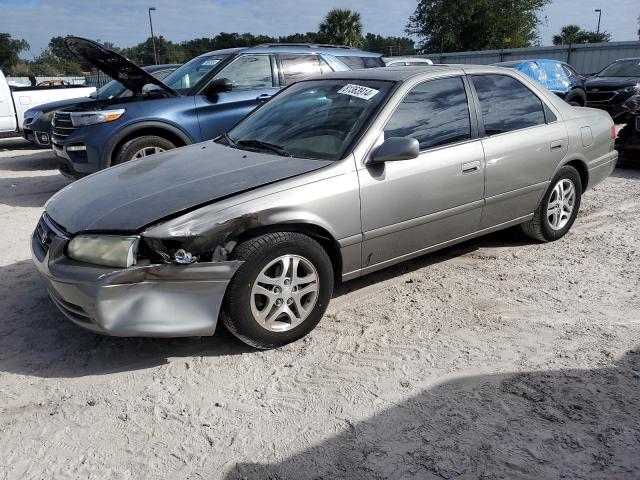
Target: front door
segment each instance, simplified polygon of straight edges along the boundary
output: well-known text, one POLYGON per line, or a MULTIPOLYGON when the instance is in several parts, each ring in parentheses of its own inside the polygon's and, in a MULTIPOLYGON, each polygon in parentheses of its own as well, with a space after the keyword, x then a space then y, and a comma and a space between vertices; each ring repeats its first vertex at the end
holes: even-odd
POLYGON ((233 85, 232 91, 219 93, 215 98, 208 98, 203 95, 196 96, 196 107, 203 139, 211 139, 227 131, 264 101, 279 91, 279 82, 276 77, 275 60, 268 54, 241 55, 219 72, 212 81, 216 79, 226 78, 230 80, 233 85))
POLYGON ((398 106, 384 128, 384 137, 411 137, 419 140, 421 153, 418 158, 359 168, 361 195, 361 218, 364 237, 362 259, 364 271, 372 270, 401 259, 416 255, 428 248, 476 231, 479 226, 483 202, 484 184, 484 155, 481 142, 477 137, 470 113, 472 106, 462 77, 454 76, 425 82, 414 87, 398 106))

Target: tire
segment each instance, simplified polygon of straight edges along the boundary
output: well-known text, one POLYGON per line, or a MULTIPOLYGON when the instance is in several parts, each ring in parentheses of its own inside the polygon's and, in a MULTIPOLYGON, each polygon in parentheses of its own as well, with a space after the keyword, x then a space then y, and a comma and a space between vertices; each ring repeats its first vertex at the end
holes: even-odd
MULTIPOLYGON (((146 135, 129 140, 121 146, 114 158, 113 165, 121 164, 139 157, 135 156, 146 149, 153 150, 153 149, 158 150, 155 153, 176 148, 176 145, 170 141, 162 137, 153 135, 146 135)), ((146 152, 148 153, 142 156, 148 156, 153 153, 146 152)))
MULTIPOLYGON (((571 166, 565 166, 560 169, 551 182, 534 214, 533 218, 525 223, 521 224, 522 231, 528 236, 536 240, 543 242, 548 242, 557 240, 563 237, 569 230, 574 222, 580 207, 582 191, 582 185, 580 176, 577 170, 571 166), (568 186, 569 181, 574 190, 574 194, 573 202, 570 214, 567 213, 563 206, 558 209, 548 210, 551 201, 555 202, 558 195, 557 186, 561 184, 565 187, 568 186), (552 212, 561 212, 557 218, 552 212), (554 226, 552 222, 558 220, 558 223, 554 226)), ((566 202, 569 202, 570 193, 566 198, 566 202)))
POLYGON ((221 312, 222 322, 233 335, 250 346, 261 349, 275 348, 300 339, 316 327, 325 312, 333 292, 334 277, 332 263, 325 249, 317 242, 306 235, 294 232, 278 232, 261 235, 243 242, 232 251, 230 259, 239 260, 243 262, 228 285, 221 312), (313 290, 313 283, 304 283, 308 279, 313 278, 314 272, 317 279, 315 285, 316 291, 298 297, 303 290, 313 290), (283 273, 285 265, 299 265, 296 274, 287 267, 287 273, 283 273), (268 284, 258 281, 258 277, 268 280, 268 284), (269 297, 260 294, 268 289, 269 297), (298 277, 301 287, 295 286, 298 277), (290 286, 285 285, 290 276, 290 286), (286 306, 285 312, 277 313, 286 306), (289 258, 288 264, 284 258, 289 258))

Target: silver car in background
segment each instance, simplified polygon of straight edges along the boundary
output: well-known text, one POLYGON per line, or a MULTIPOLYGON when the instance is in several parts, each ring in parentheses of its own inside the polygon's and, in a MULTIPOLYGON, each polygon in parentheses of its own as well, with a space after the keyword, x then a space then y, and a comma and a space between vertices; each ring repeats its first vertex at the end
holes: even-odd
POLYGON ((73 322, 95 332, 121 336, 212 336, 219 317, 240 340, 259 348, 276 347, 303 337, 318 324, 330 300, 335 282, 353 279, 388 266, 487 233, 520 224, 525 233, 539 241, 554 241, 566 234, 576 218, 583 192, 609 176, 616 162, 612 119, 603 111, 572 107, 519 72, 496 67, 465 66, 379 68, 337 73, 302 81, 285 89, 220 138, 114 167, 69 185, 50 200, 32 238, 33 258, 57 307, 73 322))

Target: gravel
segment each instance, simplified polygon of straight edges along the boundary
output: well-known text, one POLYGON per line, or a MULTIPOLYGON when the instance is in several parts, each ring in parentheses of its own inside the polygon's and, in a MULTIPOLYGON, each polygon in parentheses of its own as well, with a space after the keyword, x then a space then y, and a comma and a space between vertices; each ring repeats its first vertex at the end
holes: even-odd
POLYGON ((169 339, 122 339, 92 335, 67 322, 50 301, 30 261, 29 238, 47 198, 70 182, 58 174, 50 151, 38 150, 16 138, 0 142, 0 479, 48 478, 295 479, 638 479, 640 470, 640 170, 616 170, 607 181, 586 193, 577 223, 563 240, 550 244, 535 244, 513 229, 483 237, 340 286, 319 328, 301 341, 273 351, 253 351, 221 329, 211 338, 169 339))

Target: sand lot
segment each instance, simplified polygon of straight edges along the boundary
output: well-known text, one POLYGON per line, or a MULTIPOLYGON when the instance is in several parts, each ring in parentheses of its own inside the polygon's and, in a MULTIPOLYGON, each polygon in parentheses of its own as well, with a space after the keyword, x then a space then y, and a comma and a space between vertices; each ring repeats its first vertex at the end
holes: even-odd
POLYGON ((14 138, 0 141, 0 479, 160 479, 628 479, 640 479, 640 169, 618 170, 605 182, 586 194, 574 229, 561 241, 536 245, 513 229, 478 239, 341 286, 317 329, 302 341, 274 351, 253 351, 220 329, 214 337, 169 340, 108 338, 85 332, 64 319, 48 298, 30 261, 29 238, 48 197, 69 183, 57 172, 52 154, 14 138))

